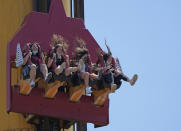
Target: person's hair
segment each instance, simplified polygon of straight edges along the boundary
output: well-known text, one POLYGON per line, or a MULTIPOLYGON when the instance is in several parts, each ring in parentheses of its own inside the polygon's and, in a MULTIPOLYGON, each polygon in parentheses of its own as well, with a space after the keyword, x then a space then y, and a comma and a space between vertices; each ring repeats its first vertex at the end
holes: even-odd
POLYGON ((39 43, 35 42, 31 43, 29 43, 29 48, 32 49, 32 47, 35 43, 36 44, 39 50, 40 46, 39 43))
POLYGON ((77 38, 76 38, 74 42, 76 45, 75 49, 73 53, 73 57, 76 59, 81 59, 84 55, 88 54, 87 55, 89 54, 87 47, 86 49, 86 44, 84 40, 77 38))
POLYGON ((58 45, 62 45, 64 51, 66 51, 68 48, 67 40, 65 40, 63 36, 55 34, 53 34, 51 42, 52 46, 52 48, 54 48, 58 45))
POLYGON ((75 51, 74 55, 75 59, 81 59, 84 55, 88 54, 87 55, 89 54, 88 49, 84 48, 80 48, 78 46, 75 50, 75 51))
POLYGON ((76 46, 77 47, 82 48, 86 48, 86 43, 83 39, 77 37, 77 39, 76 37, 74 42, 76 46))
POLYGON ((26 44, 28 45, 30 51, 31 50, 32 52, 32 47, 35 43, 37 45, 38 49, 38 51, 37 56, 40 57, 41 50, 40 46, 38 42, 34 42, 26 44))
POLYGON ((112 55, 109 53, 104 53, 103 56, 104 61, 107 62, 108 58, 112 55))
POLYGON ((57 53, 57 49, 60 47, 61 47, 63 52, 65 53, 65 51, 63 45, 59 44, 57 44, 54 49, 54 53, 57 53))

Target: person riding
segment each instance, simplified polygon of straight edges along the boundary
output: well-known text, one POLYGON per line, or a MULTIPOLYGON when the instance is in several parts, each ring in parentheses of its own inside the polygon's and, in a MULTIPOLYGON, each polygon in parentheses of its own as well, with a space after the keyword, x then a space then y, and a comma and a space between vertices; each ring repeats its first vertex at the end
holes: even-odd
POLYGON ((80 67, 70 67, 69 61, 69 57, 66 52, 68 47, 67 44, 67 42, 62 36, 54 34, 52 40, 52 50, 49 57, 48 58, 47 66, 48 66, 49 71, 53 73, 53 78, 54 80, 58 80, 62 82, 67 80, 67 79, 71 74, 72 72, 76 72, 78 71, 80 67))
POLYGON ((24 77, 30 76, 30 80, 29 82, 32 87, 36 86, 35 85, 35 78, 39 76, 41 77, 43 75, 44 80, 48 83, 52 75, 51 73, 48 73, 48 70, 46 65, 44 61, 44 55, 42 51, 41 50, 40 45, 36 42, 33 43, 29 43, 25 46, 27 46, 26 50, 24 50, 23 57, 24 55, 23 60, 23 68, 22 70, 24 77))
POLYGON ((108 46, 105 40, 105 44, 108 50, 108 53, 104 52, 103 53, 99 53, 99 58, 97 64, 98 64, 102 67, 105 67, 103 68, 104 70, 104 74, 110 74, 110 75, 109 79, 113 79, 111 80, 112 82, 112 90, 113 92, 121 86, 122 82, 121 80, 123 80, 130 83, 130 84, 132 87, 135 83, 137 79, 138 75, 136 73, 131 79, 124 74, 120 65, 120 63, 117 57, 117 60, 116 58, 116 62, 114 58, 115 57, 113 57, 109 47, 108 46))
POLYGON ((92 73, 92 67, 91 67, 92 65, 89 54, 89 52, 85 45, 85 41, 81 39, 76 39, 76 43, 77 45, 74 51, 73 56, 74 56, 73 59, 74 66, 78 66, 81 62, 82 68, 79 72, 79 74, 80 78, 84 80, 84 82, 86 89, 86 93, 87 95, 91 93, 91 87, 89 85, 89 78, 94 76, 89 75, 92 73))

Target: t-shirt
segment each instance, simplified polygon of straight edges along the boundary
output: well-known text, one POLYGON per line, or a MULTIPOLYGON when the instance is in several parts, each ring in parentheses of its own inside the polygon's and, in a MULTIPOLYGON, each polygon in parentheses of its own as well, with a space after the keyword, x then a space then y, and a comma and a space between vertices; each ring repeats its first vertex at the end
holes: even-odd
MULTIPOLYGON (((34 65, 38 66, 43 63, 43 61, 40 55, 39 56, 39 52, 37 55, 33 55, 33 54, 29 57, 26 64, 31 65, 32 64, 36 64, 34 65)), ((26 53, 25 57, 27 55, 26 53)))
POLYGON ((66 62, 66 68, 68 68, 69 60, 68 61, 68 56, 67 55, 65 56, 61 56, 61 59, 57 58, 57 56, 54 58, 52 63, 51 68, 55 69, 64 62, 66 62))

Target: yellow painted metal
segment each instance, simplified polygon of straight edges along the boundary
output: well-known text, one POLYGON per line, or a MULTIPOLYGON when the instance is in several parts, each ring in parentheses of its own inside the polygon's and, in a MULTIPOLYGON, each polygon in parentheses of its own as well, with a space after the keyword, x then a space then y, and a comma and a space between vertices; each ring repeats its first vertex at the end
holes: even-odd
POLYGON ((73 131, 73 126, 72 126, 68 129, 63 129, 65 130, 61 129, 61 131, 73 131))
POLYGON ((71 17, 71 0, 62 0, 66 14, 67 17, 71 17))
POLYGON ((0 0, 0 64, 0 86, 1 84, 0 91, 0 129, 1 131, 5 130, 18 129, 23 128, 23 131, 28 128, 28 129, 32 129, 29 131, 33 131, 33 127, 31 125, 27 124, 26 123, 22 115, 21 114, 13 113, 7 114, 6 111, 6 47, 8 42, 13 36, 17 31, 21 25, 22 22, 24 18, 27 14, 33 10, 33 0, 0 0))

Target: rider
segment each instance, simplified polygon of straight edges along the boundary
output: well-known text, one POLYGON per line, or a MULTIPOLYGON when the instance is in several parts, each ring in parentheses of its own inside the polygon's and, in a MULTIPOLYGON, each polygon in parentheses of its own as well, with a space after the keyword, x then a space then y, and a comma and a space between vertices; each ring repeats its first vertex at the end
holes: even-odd
POLYGON ((70 67, 69 64, 69 57, 66 52, 67 50, 67 43, 62 36, 58 35, 55 35, 54 33, 52 40, 52 46, 53 44, 52 50, 48 59, 47 65, 50 72, 53 72, 53 76, 54 80, 58 80, 62 82, 65 81, 66 81, 67 77, 69 77, 70 76, 72 72, 77 72, 80 67, 70 67))
POLYGON ((30 76, 30 81, 29 81, 31 86, 34 86, 35 84, 35 78, 39 76, 41 76, 41 74, 43 74, 44 80, 48 83, 51 78, 52 74, 47 72, 49 71, 48 70, 46 65, 44 61, 44 56, 42 51, 41 53, 41 50, 40 45, 36 42, 32 43, 28 43, 27 45, 28 49, 27 48, 25 52, 24 50, 23 64, 23 68, 22 71, 25 77, 28 75, 30 76))
POLYGON ((105 41, 106 46, 108 50, 108 53, 104 52, 103 53, 99 52, 99 55, 97 63, 99 65, 104 68, 103 72, 103 76, 105 76, 105 74, 109 76, 107 80, 109 80, 112 84, 111 88, 114 93, 114 90, 119 88, 120 87, 122 83, 121 80, 123 80, 130 83, 133 86, 134 85, 136 81, 138 76, 137 75, 136 73, 131 79, 124 74, 120 65, 120 63, 117 57, 117 60, 116 58, 116 62, 114 58, 111 53, 110 49, 106 43, 105 41))

